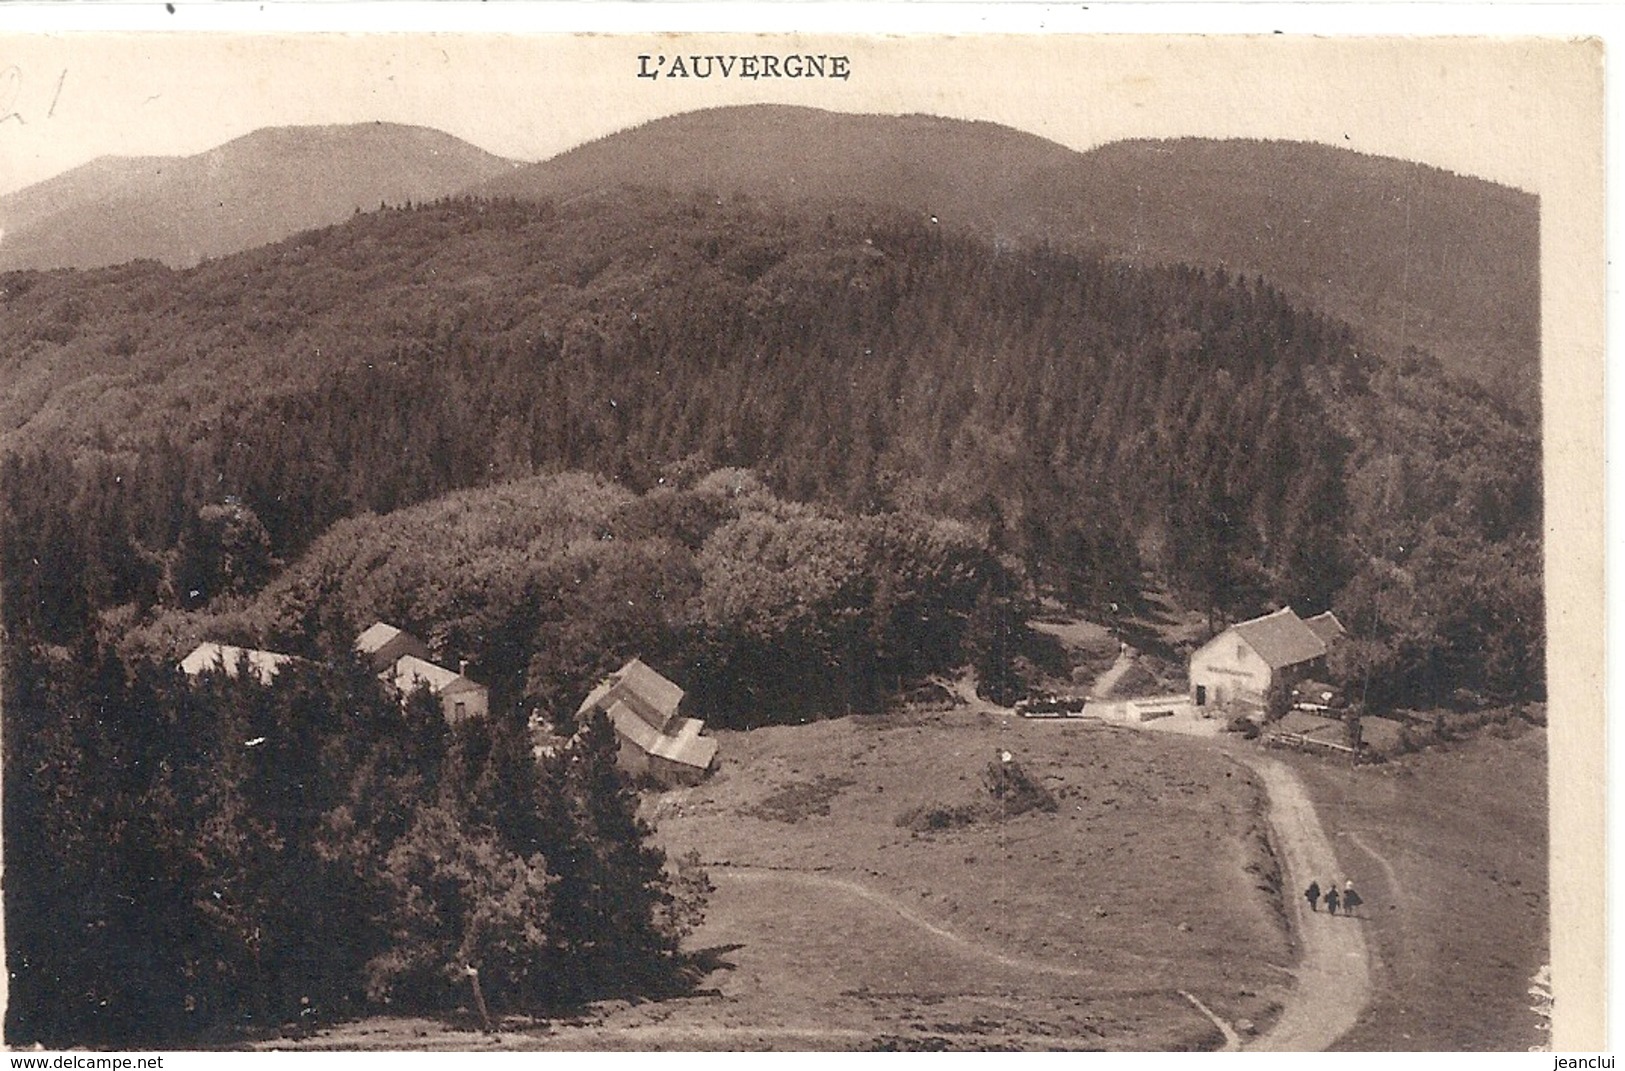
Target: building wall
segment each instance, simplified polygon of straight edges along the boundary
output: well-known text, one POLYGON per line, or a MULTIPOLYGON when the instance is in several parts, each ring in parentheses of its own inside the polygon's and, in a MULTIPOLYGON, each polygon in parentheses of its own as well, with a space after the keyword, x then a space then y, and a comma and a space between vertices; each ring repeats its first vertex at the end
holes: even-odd
POLYGON ((634 778, 648 777, 665 787, 692 786, 701 783, 711 771, 675 761, 647 752, 626 736, 618 733, 617 764, 623 772, 634 778))
POLYGON ((439 696, 447 722, 453 724, 471 718, 485 718, 488 714, 488 691, 482 687, 449 691, 439 696))
POLYGON ((1272 668, 1235 633, 1227 630, 1214 638, 1192 655, 1189 676, 1193 703, 1199 700, 1203 706, 1216 706, 1235 701, 1262 703, 1272 681, 1272 668))
POLYGON ((657 756, 649 756, 649 769, 651 774, 664 785, 671 786, 683 785, 688 786, 697 785, 706 778, 708 771, 657 756))

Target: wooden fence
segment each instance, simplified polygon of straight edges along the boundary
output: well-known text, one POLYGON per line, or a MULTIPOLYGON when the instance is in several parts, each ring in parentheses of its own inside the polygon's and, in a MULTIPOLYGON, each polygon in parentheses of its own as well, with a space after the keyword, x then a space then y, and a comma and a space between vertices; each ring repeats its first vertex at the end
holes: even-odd
POLYGON ((1311 750, 1322 749, 1350 755, 1356 754, 1357 749, 1351 746, 1300 733, 1280 732, 1271 732, 1265 738, 1266 746, 1277 747, 1292 747, 1311 750))

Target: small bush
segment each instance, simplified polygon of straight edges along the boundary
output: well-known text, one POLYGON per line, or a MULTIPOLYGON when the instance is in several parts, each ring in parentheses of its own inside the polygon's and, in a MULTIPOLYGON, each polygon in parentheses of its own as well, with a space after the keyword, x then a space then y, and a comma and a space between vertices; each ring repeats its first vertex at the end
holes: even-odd
POLYGON ((1236 715, 1226 725, 1226 731, 1238 733, 1242 735, 1244 739, 1251 740, 1256 739, 1260 734, 1260 729, 1257 723, 1245 715, 1236 715))
POLYGON ((1112 695, 1121 698, 1142 697, 1157 694, 1161 691, 1159 679, 1145 657, 1134 661, 1112 689, 1112 695))
POLYGON ((984 786, 1006 816, 1018 815, 1034 809, 1051 812, 1058 810, 1058 801, 1050 790, 1027 773, 1009 752, 1001 752, 987 767, 984 774, 984 786))
POLYGON ((896 697, 896 702, 901 705, 927 711, 947 711, 966 704, 964 699, 936 681, 926 681, 904 691, 896 697))
POLYGON ((1503 721, 1498 721, 1489 727, 1490 734, 1501 739, 1514 739, 1529 731, 1530 726, 1527 722, 1515 719, 1511 719, 1503 721))

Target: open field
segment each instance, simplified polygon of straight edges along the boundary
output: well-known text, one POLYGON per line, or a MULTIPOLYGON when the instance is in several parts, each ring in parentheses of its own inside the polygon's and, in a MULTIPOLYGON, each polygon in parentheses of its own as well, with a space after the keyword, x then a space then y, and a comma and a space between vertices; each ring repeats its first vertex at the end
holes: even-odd
POLYGON ((1249 770, 1195 740, 1084 723, 1035 723, 994 712, 960 708, 940 713, 854 718, 720 735, 724 768, 707 784, 651 798, 649 811, 670 854, 698 850, 716 887, 705 923, 689 943, 718 964, 690 998, 634 1005, 617 1002, 595 1007, 578 1020, 520 1024, 494 1041, 418 1020, 371 1020, 334 1029, 307 1043, 321 1047, 855 1049, 1198 1049, 1224 1046, 1227 1038, 1197 1003, 1244 1032, 1268 1026, 1290 988, 1293 957, 1273 886, 1276 864, 1264 841, 1261 788, 1249 770), (980 775, 1003 748, 1058 795, 1060 808, 923 834, 897 824, 907 811, 986 800, 980 775))
POLYGON ((1357 767, 1238 741, 1114 727, 1086 720, 1030 721, 974 704, 942 712, 854 718, 720 735, 725 766, 709 783, 648 798, 647 811, 672 855, 698 851, 716 886, 706 921, 689 943, 713 968, 690 997, 651 1003, 605 1002, 571 1019, 510 1021, 494 1038, 431 1020, 375 1019, 336 1028, 302 1044, 325 1048, 714 1049, 1183 1049, 1245 1046, 1317 1048, 1346 1028, 1338 1049, 1520 1049, 1544 1041, 1523 991, 1546 956, 1544 734, 1532 729, 1512 739, 1490 735, 1381 766, 1357 767), (1060 809, 918 833, 918 814, 986 801, 981 771, 1004 749, 1059 797, 1060 809), (1303 909, 1293 875, 1283 903, 1276 889, 1286 857, 1301 871, 1308 851, 1320 881, 1353 877, 1365 900, 1359 917, 1333 920, 1303 909), (1269 777, 1276 838, 1288 836, 1283 860, 1265 844, 1263 777, 1269 777), (1287 915, 1307 941, 1287 938, 1287 915))
POLYGON ((1546 734, 1529 728, 1512 740, 1485 733, 1466 743, 1409 756, 1383 766, 1353 767, 1284 752, 1278 754, 1308 785, 1341 860, 1363 896, 1369 942, 1374 952, 1372 1004, 1336 1047, 1351 1050, 1519 1050, 1546 1042, 1525 993, 1530 978, 1548 957, 1546 734))
POLYGON ((818 1023, 862 1022, 901 1035, 943 1034, 954 1044, 982 1046, 1009 1029, 1054 1034, 1054 1047, 1206 1047, 1220 1040, 1212 1025, 1178 993, 1184 989, 1226 1019, 1265 1018, 1291 958, 1266 883, 1274 864, 1263 848, 1259 790, 1244 769, 1189 743, 1084 724, 1036 725, 1000 714, 959 710, 898 721, 858 718, 724 736, 724 773, 706 786, 663 798, 655 816, 670 851, 698 848, 719 888, 700 945, 742 945, 714 981, 753 1020, 791 1010, 818 1023), (969 803, 984 795, 980 773, 1003 747, 1060 796, 1061 810, 925 834, 901 828, 897 818, 916 809, 969 803))

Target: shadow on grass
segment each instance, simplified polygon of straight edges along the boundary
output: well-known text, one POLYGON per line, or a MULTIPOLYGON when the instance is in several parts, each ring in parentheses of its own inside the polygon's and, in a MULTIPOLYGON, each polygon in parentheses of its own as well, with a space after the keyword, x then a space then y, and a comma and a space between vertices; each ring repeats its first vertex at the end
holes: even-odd
POLYGON ((731 943, 707 947, 685 954, 676 974, 684 984, 673 991, 669 996, 700 996, 719 995, 719 991, 714 988, 699 988, 701 983, 718 971, 736 969, 737 965, 726 956, 746 946, 742 943, 731 943))

